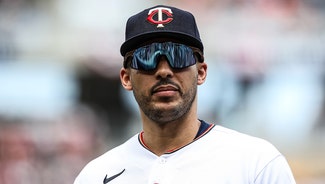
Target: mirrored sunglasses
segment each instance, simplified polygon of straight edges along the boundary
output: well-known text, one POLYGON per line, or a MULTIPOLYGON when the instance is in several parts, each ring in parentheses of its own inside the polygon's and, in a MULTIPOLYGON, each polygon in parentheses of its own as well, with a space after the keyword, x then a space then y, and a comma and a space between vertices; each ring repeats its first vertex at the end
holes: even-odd
MULTIPOLYGON (((130 63, 131 68, 138 70, 149 71, 156 70, 158 63, 162 56, 165 56, 171 68, 176 69, 182 69, 193 65, 197 62, 192 48, 188 46, 182 44, 170 42, 165 42, 161 43, 152 43, 148 45, 139 48, 134 51, 130 63)), ((127 55, 125 59, 128 59, 127 55)))

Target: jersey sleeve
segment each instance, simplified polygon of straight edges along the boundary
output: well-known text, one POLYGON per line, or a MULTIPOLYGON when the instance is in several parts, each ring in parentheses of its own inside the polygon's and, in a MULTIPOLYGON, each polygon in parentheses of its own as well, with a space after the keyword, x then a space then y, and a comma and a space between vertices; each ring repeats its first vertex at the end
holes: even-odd
POLYGON ((84 173, 84 169, 75 179, 74 183, 72 184, 82 184, 93 183, 90 181, 88 181, 88 179, 84 173))
POLYGON ((82 184, 79 180, 79 179, 80 178, 76 177, 73 184, 82 184))
POLYGON ((279 155, 268 163, 260 172, 257 176, 254 182, 254 184, 284 184, 282 183, 289 184, 296 184, 296 183, 291 170, 284 156, 280 155, 279 155))

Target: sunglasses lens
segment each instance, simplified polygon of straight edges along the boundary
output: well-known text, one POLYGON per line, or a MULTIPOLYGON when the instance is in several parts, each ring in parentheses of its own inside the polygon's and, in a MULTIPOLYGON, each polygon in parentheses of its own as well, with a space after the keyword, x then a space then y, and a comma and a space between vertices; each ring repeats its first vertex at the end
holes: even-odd
POLYGON ((131 62, 131 67, 138 70, 143 70, 147 71, 156 69, 158 64, 160 56, 166 56, 170 66, 174 69, 182 69, 194 65, 196 61, 193 54, 193 50, 189 47, 184 45, 170 42, 164 43, 153 43, 149 45, 136 49, 133 54, 133 58, 131 62))

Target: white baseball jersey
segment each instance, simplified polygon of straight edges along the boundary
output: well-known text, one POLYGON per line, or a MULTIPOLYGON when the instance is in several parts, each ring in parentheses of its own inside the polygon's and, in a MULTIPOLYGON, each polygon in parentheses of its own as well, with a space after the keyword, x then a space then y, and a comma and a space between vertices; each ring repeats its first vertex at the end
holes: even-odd
POLYGON ((292 173, 284 156, 280 154, 278 150, 267 141, 240 133, 220 126, 211 125, 202 135, 186 146, 165 154, 161 156, 157 156, 147 149, 142 140, 141 134, 136 135, 123 144, 109 151, 87 164, 76 179, 74 184, 127 184, 131 183, 138 184, 235 184, 291 184, 295 183, 292 173))

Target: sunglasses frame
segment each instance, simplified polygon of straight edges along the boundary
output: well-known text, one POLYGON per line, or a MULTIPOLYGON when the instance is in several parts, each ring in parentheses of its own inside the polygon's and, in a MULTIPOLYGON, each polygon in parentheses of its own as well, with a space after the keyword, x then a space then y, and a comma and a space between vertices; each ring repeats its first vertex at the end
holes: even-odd
MULTIPOLYGON (((160 44, 169 43, 181 45, 185 46, 191 49, 193 53, 193 56, 195 60, 195 62, 204 62, 204 59, 203 52, 199 49, 198 48, 175 42, 154 42, 140 47, 131 51, 127 52, 125 56, 124 55, 124 60, 123 67, 126 68, 130 67, 137 70, 148 71, 152 71, 157 69, 157 66, 153 69, 146 70, 134 68, 131 65, 134 53, 137 49, 144 47, 147 47, 151 45, 152 44, 156 44, 154 43, 160 44)), ((181 69, 186 68, 193 65, 191 65, 181 68, 175 68, 177 69, 181 69)), ((168 61, 168 62, 170 66, 170 61, 168 61)), ((171 67, 173 68, 172 65, 171 67)), ((164 55, 163 53, 162 55, 164 55)))

